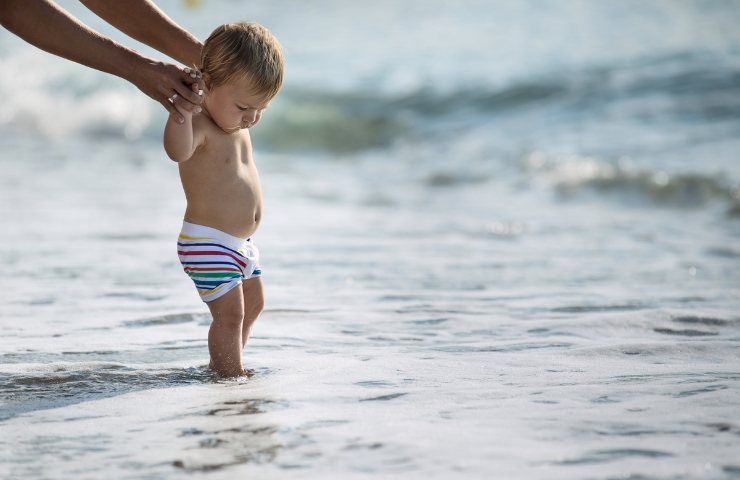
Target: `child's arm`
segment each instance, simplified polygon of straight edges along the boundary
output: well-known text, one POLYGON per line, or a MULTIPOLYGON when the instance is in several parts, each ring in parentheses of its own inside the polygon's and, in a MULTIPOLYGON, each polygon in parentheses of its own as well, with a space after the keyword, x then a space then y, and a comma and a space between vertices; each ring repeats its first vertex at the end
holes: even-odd
POLYGON ((164 131, 163 141, 165 150, 169 158, 177 162, 183 162, 191 158, 197 148, 204 143, 204 135, 201 129, 195 127, 192 118, 192 112, 186 110, 176 105, 176 109, 184 118, 184 123, 178 123, 173 113, 169 115, 164 131))

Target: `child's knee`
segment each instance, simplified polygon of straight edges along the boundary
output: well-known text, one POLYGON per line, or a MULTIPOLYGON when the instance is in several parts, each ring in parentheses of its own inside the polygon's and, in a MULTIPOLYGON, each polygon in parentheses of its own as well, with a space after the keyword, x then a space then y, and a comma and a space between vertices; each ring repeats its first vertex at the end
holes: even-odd
POLYGON ((262 312, 264 308, 264 298, 261 294, 254 299, 254 300, 251 306, 252 311, 256 314, 258 314, 262 312))
POLYGON ((245 308, 244 321, 251 325, 257 318, 262 311, 264 307, 264 301, 260 296, 259 298, 255 298, 247 304, 246 303, 245 308))
POLYGON ((244 308, 240 305, 238 306, 227 306, 218 310, 213 317, 212 327, 220 328, 235 328, 241 325, 244 314, 244 308))

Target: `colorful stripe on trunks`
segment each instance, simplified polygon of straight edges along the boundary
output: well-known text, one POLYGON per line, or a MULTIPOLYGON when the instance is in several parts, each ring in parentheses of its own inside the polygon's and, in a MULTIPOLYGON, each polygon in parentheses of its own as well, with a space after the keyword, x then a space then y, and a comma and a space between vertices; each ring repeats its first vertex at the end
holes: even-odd
POLYGON ((242 278, 250 278, 261 275, 261 270, 256 264, 256 258, 247 256, 250 255, 249 239, 245 240, 244 247, 237 249, 231 248, 222 244, 210 237, 196 237, 181 233, 178 240, 178 255, 185 271, 193 281, 201 297, 205 301, 213 300, 240 283, 242 278))

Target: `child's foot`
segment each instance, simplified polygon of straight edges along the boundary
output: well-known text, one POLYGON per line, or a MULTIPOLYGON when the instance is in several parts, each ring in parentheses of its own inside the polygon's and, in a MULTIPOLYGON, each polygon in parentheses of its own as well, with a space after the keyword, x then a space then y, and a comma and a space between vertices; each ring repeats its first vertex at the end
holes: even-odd
MULTIPOLYGON (((252 377, 256 372, 255 370, 251 369, 242 369, 242 375, 249 377, 252 377)), ((211 370, 215 371, 215 367, 212 359, 211 359, 208 366, 211 370)))

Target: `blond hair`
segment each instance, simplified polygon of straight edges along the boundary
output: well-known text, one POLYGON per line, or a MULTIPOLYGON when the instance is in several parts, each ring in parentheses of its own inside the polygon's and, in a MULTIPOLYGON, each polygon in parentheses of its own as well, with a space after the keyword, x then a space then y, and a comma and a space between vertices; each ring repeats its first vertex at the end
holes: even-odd
POLYGON ((205 42, 201 54, 201 69, 204 74, 208 74, 209 88, 214 88, 235 80, 247 79, 253 82, 255 92, 271 98, 277 94, 282 85, 284 70, 284 60, 281 46, 275 37, 264 27, 256 23, 246 22, 238 22, 221 25, 214 30, 205 42))

